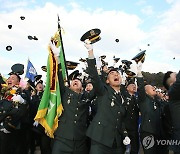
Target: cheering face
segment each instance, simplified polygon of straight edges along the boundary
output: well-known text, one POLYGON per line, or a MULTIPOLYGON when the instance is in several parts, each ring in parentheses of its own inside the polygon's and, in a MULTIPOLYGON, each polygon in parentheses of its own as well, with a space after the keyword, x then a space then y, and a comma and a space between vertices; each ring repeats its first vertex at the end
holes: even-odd
POLYGON ((43 91, 44 86, 43 85, 42 83, 38 83, 36 86, 36 90, 40 92, 43 91))
POLYGON ((108 74, 106 82, 107 83, 112 87, 119 87, 122 81, 122 79, 120 75, 121 74, 116 71, 112 71, 108 74))
POLYGON ((152 97, 156 96, 157 95, 156 90, 153 86, 149 85, 146 85, 145 88, 146 94, 147 94, 152 97))
POLYGON ((88 83, 86 86, 85 91, 90 92, 93 88, 93 87, 92 83, 88 83))
POLYGON ((70 85, 70 89, 75 92, 80 93, 82 90, 82 84, 80 80, 76 79, 72 80, 72 81, 70 85))
POLYGON ((16 85, 19 85, 19 81, 20 82, 17 76, 15 75, 10 75, 10 77, 6 80, 8 81, 6 81, 9 88, 10 88, 16 85))
POLYGON ((129 84, 127 87, 127 91, 132 94, 134 94, 137 90, 136 85, 134 84, 129 84))

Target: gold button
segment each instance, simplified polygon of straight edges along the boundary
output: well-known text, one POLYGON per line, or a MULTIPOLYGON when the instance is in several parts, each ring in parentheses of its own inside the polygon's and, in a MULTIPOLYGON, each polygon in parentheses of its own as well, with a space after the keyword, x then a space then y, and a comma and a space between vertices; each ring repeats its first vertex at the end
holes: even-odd
POLYGON ((76 117, 79 115, 75 114, 76 117))
POLYGON ((100 122, 97 123, 100 125, 100 122))

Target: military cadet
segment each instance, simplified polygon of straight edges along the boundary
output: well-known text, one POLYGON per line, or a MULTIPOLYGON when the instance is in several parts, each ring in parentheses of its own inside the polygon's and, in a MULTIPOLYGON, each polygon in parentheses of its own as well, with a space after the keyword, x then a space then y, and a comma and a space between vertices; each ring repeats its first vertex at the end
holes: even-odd
POLYGON ((169 110, 171 115, 172 123, 172 138, 171 138, 174 142, 176 144, 171 145, 170 149, 176 154, 180 154, 180 143, 179 145, 180 137, 180 116, 178 116, 180 112, 180 93, 179 95, 180 89, 180 70, 177 75, 175 72, 169 71, 166 73, 165 74, 163 80, 163 84, 166 89, 168 90, 169 102, 169 110))
POLYGON ((138 84, 138 92, 139 106, 141 114, 140 136, 140 137, 143 148, 145 154, 158 154, 163 153, 161 154, 167 153, 167 148, 157 144, 157 140, 159 140, 163 139, 162 134, 162 122, 161 117, 162 115, 161 110, 161 106, 160 102, 155 99, 156 95, 156 92, 154 87, 150 85, 148 85, 144 86, 144 82, 143 77, 141 72, 142 64, 140 61, 138 64, 137 80, 138 84))
POLYGON ((22 117, 26 116, 27 110, 27 97, 26 92, 25 94, 19 86, 20 80, 20 75, 22 75, 24 71, 23 72, 24 66, 21 64, 16 64, 11 67, 12 71, 13 72, 9 73, 10 77, 6 80, 7 85, 6 90, 0 104, 1 104, 1 110, 0 117, 2 118, 0 122, 1 122, 0 131, 0 153, 3 154, 20 153, 24 153, 21 149, 22 146, 20 141, 22 136, 21 127, 21 123, 22 117))
MULTIPOLYGON (((138 154, 139 150, 139 134, 138 129, 139 123, 138 125, 139 115, 138 98, 136 94, 137 93, 137 89, 136 85, 134 81, 134 79, 130 79, 127 83, 126 88, 123 93, 123 98, 128 101, 126 101, 122 104, 125 106, 126 110, 125 123, 126 129, 128 133, 128 135, 131 141, 131 147, 130 154, 138 154)), ((123 86, 120 87, 123 88, 123 86)))
MULTIPOLYGON (((95 107, 96 107, 95 102, 94 100, 95 100, 95 96, 94 95, 94 99, 90 100, 89 99, 90 103, 89 101, 89 107, 88 112, 89 110, 87 120, 87 124, 89 127, 89 125, 93 118, 96 110, 95 107)), ((89 93, 92 89, 93 91, 93 86, 91 81, 89 80, 90 81, 86 81, 86 86, 84 90, 89 93)))
MULTIPOLYGON (((88 121, 87 125, 88 123, 88 127, 90 123, 94 117, 97 111, 97 108, 96 97, 94 94, 94 98, 93 96, 92 100, 90 100, 89 107, 89 111, 88 118, 87 122, 88 121)), ((88 81, 86 85, 85 91, 90 92, 92 89, 93 91, 93 85, 91 81, 88 81)))
MULTIPOLYGON (((61 96, 62 98, 63 112, 59 119, 58 127, 55 133, 55 138, 52 151, 52 154, 72 154, 70 153, 77 154, 88 154, 87 138, 85 132, 86 134, 87 126, 87 121, 88 109, 89 105, 88 103, 91 98, 91 94, 93 94, 93 92, 89 92, 83 91, 82 83, 80 78, 79 77, 79 71, 75 71, 69 75, 69 79, 71 80, 70 86, 69 87, 64 85, 64 81, 62 77, 62 73, 63 72, 59 71, 58 76, 60 84, 61 96)), ((53 53, 56 57, 56 59, 59 55, 59 53, 53 53)))
POLYGON ((91 82, 87 82, 89 83, 86 83, 85 91, 90 92, 93 88, 93 86, 91 82))
POLYGON ((95 66, 96 64, 95 59, 93 53, 93 48, 88 39, 87 41, 86 39, 85 44, 89 54, 88 61, 88 72, 92 80, 93 86, 94 89, 97 96, 98 107, 97 112, 89 127, 87 131, 87 136, 91 138, 91 143, 90 154, 123 154, 125 150, 123 143, 125 144, 129 144, 130 140, 127 136, 127 132, 122 129, 125 112, 125 108, 122 105, 124 101, 120 93, 119 94, 120 90, 121 78, 119 72, 115 69, 111 69, 108 74, 106 82, 108 84, 106 84, 102 81, 101 80, 97 72, 97 68, 95 66))
POLYGON ((32 128, 31 137, 31 141, 30 150, 32 154, 34 153, 35 149, 35 148, 38 144, 40 147, 41 154, 51 154, 52 150, 51 149, 51 138, 46 135, 43 127, 36 121, 34 121, 34 119, 35 117, 40 103, 44 90, 43 80, 41 79, 42 77, 42 75, 37 75, 33 78, 35 79, 35 87, 33 91, 31 96, 30 107, 30 117, 32 128))
MULTIPOLYGON (((87 126, 88 128, 97 111, 97 108, 96 97, 94 94, 94 96, 91 100, 90 99, 88 103, 89 105, 88 109, 87 122, 87 126)), ((92 91, 93 90, 93 86, 91 80, 92 79, 87 79, 85 83, 85 88, 84 90, 88 92, 92 91)), ((91 143, 91 139, 88 137, 87 136, 87 140, 88 152, 90 149, 91 143)))
MULTIPOLYGON (((165 95, 161 89, 156 88, 156 92, 157 96, 155 96, 156 101, 159 101, 159 103, 161 106, 161 111, 162 115, 161 113, 162 117, 161 115, 162 121, 162 129, 161 133, 162 135, 162 139, 167 140, 171 139, 172 131, 172 122, 170 113, 169 108, 170 103, 169 102, 167 98, 166 99, 165 95)), ((165 145, 162 147, 167 148, 168 148, 168 145, 165 145)))

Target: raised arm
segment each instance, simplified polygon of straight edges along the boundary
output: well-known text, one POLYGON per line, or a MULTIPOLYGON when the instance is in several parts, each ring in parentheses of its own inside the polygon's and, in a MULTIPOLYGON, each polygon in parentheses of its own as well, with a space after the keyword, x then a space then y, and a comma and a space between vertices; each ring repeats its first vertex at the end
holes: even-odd
POLYGON ((144 85, 144 81, 143 77, 137 77, 138 89, 138 98, 139 102, 143 102, 144 101, 146 97, 145 98, 146 95, 144 85))
POLYGON ((104 90, 105 90, 104 84, 101 80, 98 74, 96 66, 96 59, 95 61, 93 50, 92 45, 85 42, 85 47, 87 48, 88 52, 88 61, 87 59, 88 67, 88 73, 90 77, 92 80, 93 87, 96 94, 97 95, 102 95, 104 94, 104 90))
POLYGON ((138 99, 140 103, 144 101, 146 97, 145 98, 146 94, 144 86, 144 81, 143 76, 141 71, 142 69, 142 64, 140 61, 137 65, 137 77, 138 91, 138 99))

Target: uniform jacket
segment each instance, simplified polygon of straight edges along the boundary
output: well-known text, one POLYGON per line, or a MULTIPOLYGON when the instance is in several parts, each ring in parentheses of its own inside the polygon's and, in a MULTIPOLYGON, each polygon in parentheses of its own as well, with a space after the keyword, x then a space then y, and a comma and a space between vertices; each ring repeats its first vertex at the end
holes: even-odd
POLYGON ((143 78, 137 78, 138 84, 138 92, 139 104, 141 115, 141 121, 140 132, 146 132, 154 134, 159 136, 161 133, 162 128, 161 113, 161 106, 160 102, 155 99, 152 98, 145 93, 144 85, 144 81, 143 78))
POLYGON ((28 108, 27 101, 28 101, 28 97, 25 91, 19 91, 18 94, 20 94, 23 98, 25 101, 25 103, 23 104, 18 104, 18 106, 14 106, 12 101, 6 99, 2 99, 0 102, 0 110, 1 128, 5 128, 6 130, 10 131, 10 132, 20 128, 21 122, 24 116, 26 116, 28 108))
POLYGON ((124 100, 126 100, 123 104, 126 109, 125 122, 125 124, 127 131, 134 131, 138 132, 138 127, 139 113, 138 98, 137 96, 133 95, 131 96, 128 92, 124 86, 121 86, 121 90, 123 90, 123 96, 124 100))
POLYGON ((80 140, 85 138, 87 136, 85 135, 87 128, 87 118, 89 111, 88 112, 90 99, 93 98, 93 91, 89 92, 91 93, 85 92, 83 92, 79 94, 73 91, 68 87, 64 86, 64 81, 62 81, 62 76, 61 72, 58 73, 59 77, 60 85, 62 101, 63 109, 64 109, 62 114, 59 119, 58 127, 55 133, 56 138, 63 138, 71 140, 80 140))
POLYGON ((99 76, 98 77, 97 69, 95 66, 95 59, 88 59, 88 72, 92 80, 94 90, 97 97, 96 101, 97 101, 98 105, 97 112, 89 127, 87 131, 87 136, 91 138, 93 140, 109 147, 113 147, 113 142, 116 140, 117 145, 121 145, 124 138, 127 132, 123 129, 121 128, 124 128, 123 122, 125 113, 125 109, 122 104, 123 102, 121 95, 116 93, 114 89, 107 85, 102 81, 101 80, 99 76))

